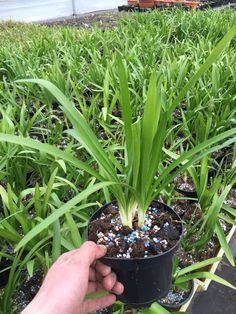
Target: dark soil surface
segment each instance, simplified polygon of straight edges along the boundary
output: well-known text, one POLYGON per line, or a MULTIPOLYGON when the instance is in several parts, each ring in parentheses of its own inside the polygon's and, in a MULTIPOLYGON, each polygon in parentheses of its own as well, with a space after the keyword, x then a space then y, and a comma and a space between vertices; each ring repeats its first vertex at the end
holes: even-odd
POLYGON ((222 170, 228 170, 232 168, 233 158, 233 148, 232 150, 228 150, 223 154, 217 157, 216 159, 217 163, 221 166, 222 170))
POLYGON ((235 188, 231 189, 231 190, 227 196, 225 203, 228 205, 233 207, 236 208, 236 188, 235 188))
POLYGON ((196 202, 190 201, 186 199, 178 199, 178 198, 172 200, 172 207, 175 211, 181 217, 185 223, 193 225, 195 223, 200 219, 202 218, 202 211, 199 204, 196 202))
POLYGON ((185 252, 182 247, 179 247, 178 252, 177 250, 176 256, 179 258, 181 267, 183 267, 183 268, 208 259, 216 256, 219 249, 219 243, 217 239, 218 238, 213 237, 212 238, 205 247, 201 250, 189 253, 185 252))
POLYGON ((195 192, 195 188, 192 180, 190 176, 186 175, 183 175, 176 177, 173 182, 177 190, 178 189, 180 191, 191 192, 195 192))
POLYGON ((22 274, 22 283, 20 287, 15 293, 13 297, 13 305, 14 307, 11 314, 18 314, 30 303, 37 293, 42 283, 44 274, 42 268, 41 270, 40 268, 35 271, 33 276, 31 277, 30 278, 26 272, 22 274))
POLYGON ((147 257, 157 255, 167 251, 176 245, 182 232, 182 226, 180 221, 171 213, 167 211, 164 206, 153 202, 151 206, 148 208, 145 223, 140 229, 137 224, 137 217, 134 217, 133 228, 126 227, 122 226, 119 211, 115 203, 108 205, 99 218, 91 222, 89 229, 89 240, 91 240, 98 244, 104 244, 108 249, 107 256, 121 258, 136 258, 147 257))
MULTIPOLYGON (((180 261, 181 267, 185 267, 201 261, 203 261, 209 258, 215 257, 219 249, 219 243, 217 238, 214 235, 212 238, 204 248, 200 250, 196 251, 189 252, 185 252, 183 248, 179 248, 176 254, 180 261)), ((202 218, 202 212, 200 207, 197 202, 190 201, 186 199, 180 199, 176 198, 178 199, 173 199, 172 203, 172 207, 180 216, 184 222, 184 224, 193 225, 202 218)), ((225 233, 228 234, 232 227, 231 225, 222 220, 221 221, 221 225, 225 233)))
POLYGON ((50 22, 43 23, 48 26, 65 26, 83 28, 91 28, 95 26, 96 26, 103 29, 108 28, 112 28, 117 26, 119 19, 123 17, 125 13, 110 12, 108 13, 98 14, 98 13, 86 15, 81 17, 77 17, 50 22))
POLYGON ((172 207, 178 215, 182 218, 188 210, 191 205, 191 204, 188 200, 184 199, 174 199, 172 205, 172 207))

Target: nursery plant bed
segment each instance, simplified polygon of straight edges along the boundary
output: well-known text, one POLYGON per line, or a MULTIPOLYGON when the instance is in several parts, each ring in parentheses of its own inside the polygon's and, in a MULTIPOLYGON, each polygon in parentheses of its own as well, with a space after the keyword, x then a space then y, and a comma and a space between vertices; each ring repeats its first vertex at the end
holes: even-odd
MULTIPOLYGON (((194 280, 194 288, 192 294, 187 303, 183 305, 180 309, 176 310, 177 311, 184 312, 186 312, 192 304, 192 302, 194 298, 198 292, 201 293, 207 291, 210 285, 212 280, 208 279, 203 280, 195 279, 194 280)), ((229 243, 235 234, 236 228, 236 226, 233 226, 227 236, 227 243, 229 243)), ((215 263, 214 263, 209 270, 210 273, 215 274, 216 271, 220 263, 220 261, 215 263)), ((222 258, 224 256, 224 252, 222 248, 219 249, 217 256, 222 258)), ((171 311, 171 312, 175 312, 175 311, 171 311)))
POLYGON ((44 24, 50 27, 61 26, 65 27, 70 26, 68 27, 86 28, 88 29, 96 26, 103 29, 106 28, 113 28, 117 26, 119 20, 123 17, 125 13, 121 14, 119 14, 116 12, 96 13, 95 11, 95 13, 83 15, 84 16, 76 16, 72 18, 64 19, 60 19, 53 21, 48 21, 40 23, 40 24, 44 24))
MULTIPOLYGON (((196 293, 194 298, 191 303, 188 309, 188 314, 210 314, 208 313, 220 314, 224 313, 231 314, 235 313, 236 304, 235 291, 223 286, 216 282, 212 282, 207 291, 201 292, 196 293)), ((219 266, 215 274, 226 280, 230 281, 234 284, 236 281, 236 274, 235 269, 230 265, 225 256, 219 266)), ((234 259, 236 262, 236 232, 230 242, 230 245, 234 255, 234 259)))
POLYGON ((203 9, 214 8, 212 9, 216 8, 223 7, 227 5, 235 5, 236 3, 236 1, 234 0, 216 0, 210 1, 206 0, 208 1, 201 1, 201 4, 200 9, 205 10, 203 9))
MULTIPOLYGON (((208 288, 212 280, 208 279, 204 279, 206 280, 200 280, 199 282, 200 284, 198 286, 198 291, 206 291, 208 288)), ((227 243, 229 243, 232 238, 233 237, 236 230, 236 226, 233 226, 230 231, 226 238, 227 239, 227 243)), ((215 263, 211 266, 211 267, 209 271, 210 273, 214 274, 216 271, 219 265, 220 261, 215 263)), ((221 257, 221 259, 224 255, 224 251, 221 247, 220 250, 218 252, 217 257, 221 257)))
POLYGON ((40 289, 43 279, 44 276, 43 269, 39 268, 34 271, 33 277, 29 277, 27 271, 22 272, 21 277, 21 284, 15 292, 12 299, 12 303, 13 305, 11 314, 19 314, 32 300, 40 289))

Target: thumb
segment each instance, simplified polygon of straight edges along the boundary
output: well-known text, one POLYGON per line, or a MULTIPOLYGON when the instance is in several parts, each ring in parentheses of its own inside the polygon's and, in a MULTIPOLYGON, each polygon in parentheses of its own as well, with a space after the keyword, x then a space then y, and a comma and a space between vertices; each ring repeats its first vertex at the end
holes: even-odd
POLYGON ((91 241, 87 241, 81 246, 77 252, 78 252, 78 256, 80 257, 80 261, 82 259, 84 263, 91 265, 95 261, 106 255, 107 249, 106 247, 102 245, 98 245, 91 241))

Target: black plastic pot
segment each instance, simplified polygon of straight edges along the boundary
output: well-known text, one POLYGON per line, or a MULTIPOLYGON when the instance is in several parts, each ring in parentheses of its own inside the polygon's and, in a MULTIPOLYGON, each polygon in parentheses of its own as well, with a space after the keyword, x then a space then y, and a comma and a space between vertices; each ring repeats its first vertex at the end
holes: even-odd
POLYGON ((230 4, 234 6, 235 0, 220 0, 222 1, 216 0, 218 1, 205 1, 205 3, 202 3, 200 7, 201 10, 206 10, 210 8, 214 8, 219 7, 230 4))
POLYGON ((171 304, 173 305, 169 304, 163 303, 159 301, 157 302, 161 305, 166 309, 171 312, 173 312, 177 311, 184 305, 190 301, 193 295, 194 291, 194 281, 192 280, 190 282, 191 284, 191 288, 190 293, 186 299, 185 300, 178 304, 171 304))
POLYGON ((196 191, 186 191, 181 189, 175 188, 176 191, 184 196, 185 196, 189 198, 196 198, 198 197, 196 191))
MULTIPOLYGON (((8 269, 5 271, 0 273, 0 289, 5 287, 8 282, 10 271, 10 269, 8 269)), ((11 266, 11 265, 10 261, 9 261, 4 258, 2 258, 2 260, 0 262, 0 270, 2 270, 11 266)))
POLYGON ((138 8, 135 6, 124 5, 122 6, 118 6, 118 11, 120 12, 125 11, 126 12, 130 12, 137 11, 138 8))
MULTIPOLYGON (((180 243, 182 234, 181 233, 180 240, 168 251, 159 255, 146 258, 133 258, 129 259, 121 258, 105 257, 101 259, 103 263, 111 267, 116 274, 118 279, 125 287, 124 293, 118 297, 119 300, 135 308, 147 307, 167 294, 172 284, 172 258, 180 243)), ((175 219, 181 222, 181 218, 175 213, 173 209, 166 205, 156 201, 152 202, 160 205, 170 212, 175 219)), ((91 218, 89 222, 99 218, 104 209, 111 204, 110 203, 99 209, 91 218)), ((88 229, 87 227, 87 239, 89 239, 88 229)), ((116 204, 116 201, 111 203, 116 204)), ((183 232, 183 227, 181 223, 182 230, 183 232)))

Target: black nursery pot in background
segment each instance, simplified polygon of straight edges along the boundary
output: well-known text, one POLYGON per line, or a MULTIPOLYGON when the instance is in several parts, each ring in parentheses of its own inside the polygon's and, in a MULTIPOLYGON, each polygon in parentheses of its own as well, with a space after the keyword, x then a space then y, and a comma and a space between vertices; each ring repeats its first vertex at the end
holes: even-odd
MULTIPOLYGON (((4 288, 8 282, 10 271, 10 269, 8 269, 2 272, 0 272, 0 289, 4 288)), ((6 258, 1 258, 3 259, 0 262, 0 271, 2 271, 2 270, 11 266, 11 262, 5 259, 6 258)))
POLYGON ((176 188, 175 190, 180 194, 189 198, 197 198, 198 196, 196 192, 197 191, 187 191, 180 189, 176 188))
MULTIPOLYGON (((181 240, 182 232, 180 238, 176 245, 169 250, 159 255, 143 258, 127 258, 105 257, 101 259, 103 263, 111 267, 116 274, 118 279, 125 287, 124 293, 118 297, 119 300, 135 308, 148 307, 153 303, 167 294, 172 284, 172 259, 174 254, 178 247, 181 240)), ((89 224, 94 220, 100 217, 101 214, 110 203, 97 210, 90 220, 87 229, 87 239, 89 239, 89 224)), ((155 201, 163 207, 164 206, 165 210, 171 213, 175 220, 181 221, 180 217, 173 211, 173 209, 166 205, 155 201)))
POLYGON ((192 280, 188 283, 190 284, 190 288, 188 296, 182 301, 177 304, 164 303, 160 301, 157 302, 161 305, 170 312, 175 312, 180 310, 182 306, 186 304, 192 299, 194 291, 194 281, 192 280))

